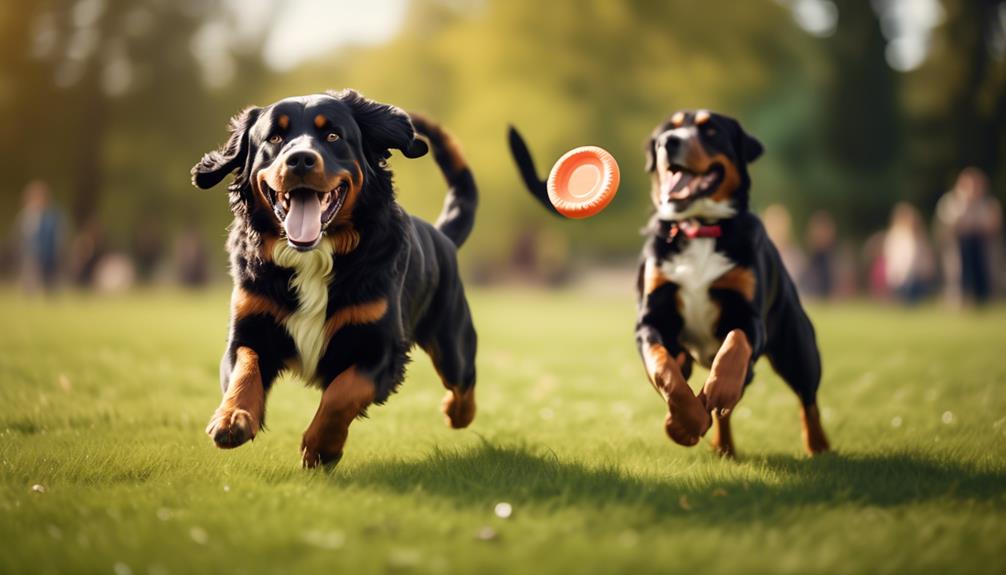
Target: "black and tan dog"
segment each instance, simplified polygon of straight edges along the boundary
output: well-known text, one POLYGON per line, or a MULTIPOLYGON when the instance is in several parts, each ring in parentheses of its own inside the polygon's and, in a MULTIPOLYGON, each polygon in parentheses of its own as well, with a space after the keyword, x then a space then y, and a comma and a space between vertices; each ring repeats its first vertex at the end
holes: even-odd
MULTIPOLYGON (((703 110, 677 113, 654 129, 646 147, 646 169, 652 176, 651 198, 656 212, 649 223, 638 274, 638 317, 635 338, 650 380, 668 404, 665 431, 678 444, 694 446, 716 420, 713 447, 724 456, 735 454, 728 417, 752 378, 754 363, 763 353, 801 400, 804 446, 811 455, 829 450, 815 401, 821 375, 820 358, 812 325, 803 309, 793 283, 757 216, 749 211, 750 182, 747 165, 762 155, 762 146, 733 119, 703 110), (710 369, 710 375, 697 396, 687 384, 694 361, 710 369)), ((526 185, 538 199, 550 208, 544 182, 539 179, 525 143, 515 129, 510 132, 511 149, 526 185)))
POLYGON ((476 413, 474 399, 476 336, 457 266, 456 251, 472 230, 477 199, 475 182, 454 140, 435 124, 394 107, 371 101, 352 91, 284 99, 269 106, 248 108, 231 120, 229 141, 220 149, 209 153, 192 169, 194 185, 207 190, 234 173, 229 195, 234 218, 228 242, 234 286, 231 304, 230 339, 221 366, 222 401, 206 431, 220 448, 234 448, 255 437, 264 423, 266 395, 279 372, 291 369, 323 390, 318 412, 303 436, 301 451, 304 466, 334 463, 341 457, 350 424, 372 404, 382 404, 401 382, 411 346, 416 342, 428 352, 447 390, 442 408, 452 428, 467 427, 476 413), (387 161, 393 148, 412 159, 424 155, 430 147, 450 186, 442 215, 435 226, 406 214, 396 201, 387 161))

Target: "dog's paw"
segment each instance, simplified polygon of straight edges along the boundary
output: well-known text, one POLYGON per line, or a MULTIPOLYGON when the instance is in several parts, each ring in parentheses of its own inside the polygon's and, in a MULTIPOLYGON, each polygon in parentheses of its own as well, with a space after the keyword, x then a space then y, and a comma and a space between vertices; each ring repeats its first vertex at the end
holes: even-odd
POLYGON ((699 441, 701 437, 696 431, 686 424, 683 424, 680 419, 674 418, 670 412, 665 418, 665 432, 671 440, 678 444, 687 447, 695 446, 699 441))
POLYGON ((463 392, 449 391, 444 397, 441 404, 441 410, 445 414, 447 424, 454 429, 459 429, 466 428, 473 421, 476 411, 476 406, 474 394, 474 386, 463 392))
POLYGON ((677 443, 684 446, 693 446, 705 435, 711 425, 711 418, 702 401, 694 395, 686 383, 682 382, 671 387, 667 394, 668 406, 668 413, 665 419, 665 431, 670 438, 677 443))
POLYGON ((334 453, 330 453, 315 446, 310 446, 306 440, 302 442, 301 453, 302 467, 306 469, 312 469, 320 466, 333 467, 341 460, 343 454, 342 451, 334 453))
POLYGON ((237 408, 219 409, 214 415, 206 428, 206 432, 218 447, 226 449, 235 448, 254 438, 259 429, 259 424, 255 417, 248 411, 237 408))

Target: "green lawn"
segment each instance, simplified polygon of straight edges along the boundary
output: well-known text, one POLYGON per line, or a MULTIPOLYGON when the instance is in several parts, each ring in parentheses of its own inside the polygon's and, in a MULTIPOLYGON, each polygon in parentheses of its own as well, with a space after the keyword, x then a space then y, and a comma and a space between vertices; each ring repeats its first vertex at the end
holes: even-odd
POLYGON ((443 391, 426 357, 418 351, 400 393, 353 427, 345 457, 335 471, 303 471, 299 465, 299 436, 314 414, 319 393, 286 379, 275 386, 269 401, 268 431, 237 451, 217 451, 202 430, 219 400, 217 368, 226 333, 227 292, 137 294, 117 300, 67 295, 50 304, 0 295, 0 573, 195 573, 289 572, 582 573, 690 572, 697 573, 931 573, 1003 572, 1006 551, 1006 308, 980 315, 929 308, 914 312, 861 305, 812 307, 826 363, 820 402, 835 453, 812 461, 802 456, 796 398, 764 363, 733 419, 740 460, 724 462, 711 455, 707 439, 691 450, 672 444, 662 433, 662 403, 646 381, 632 342, 634 303, 627 287, 625 296, 492 290, 473 293, 474 316, 480 337, 478 416, 469 431, 451 431, 437 409, 443 391), (493 513, 498 502, 511 503, 513 515, 504 520, 493 513))

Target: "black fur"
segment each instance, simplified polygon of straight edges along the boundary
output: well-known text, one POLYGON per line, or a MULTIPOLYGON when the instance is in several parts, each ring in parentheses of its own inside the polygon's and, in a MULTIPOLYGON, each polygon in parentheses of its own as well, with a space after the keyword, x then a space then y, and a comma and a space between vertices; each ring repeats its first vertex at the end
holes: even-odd
MULTIPOLYGON (((760 142, 745 132, 737 121, 725 116, 703 112, 701 121, 697 112, 682 112, 657 125, 645 146, 645 169, 654 176, 653 201, 659 202, 657 147, 660 136, 669 130, 682 127, 692 129, 705 155, 730 164, 719 169, 733 168, 737 175, 736 185, 726 191, 726 200, 736 212, 728 217, 689 216, 695 225, 720 226, 721 236, 715 239, 715 251, 729 259, 734 265, 751 271, 754 276, 754 296, 751 301, 733 289, 709 289, 709 298, 719 306, 720 317, 713 333, 720 343, 733 328, 742 330, 750 342, 753 352, 746 383, 750 382, 755 361, 763 354, 769 358, 774 368, 807 406, 814 405, 821 375, 820 357, 812 324, 804 311, 795 287, 759 218, 749 211, 750 178, 747 166, 764 153, 760 142)), ((641 255, 637 281, 638 305, 636 340, 640 349, 654 343, 663 345, 673 358, 686 351, 685 378, 689 376, 693 361, 710 359, 689 357, 682 338, 686 322, 679 306, 678 285, 668 282, 646 294, 644 272, 647 259, 659 265, 679 254, 694 240, 679 232, 682 221, 655 213, 644 231, 647 237, 641 255)), ((555 213, 524 140, 512 127, 509 133, 511 150, 524 183, 534 197, 555 213)), ((682 213, 694 200, 709 195, 683 200, 677 207, 682 213)))
MULTIPOLYGON (((476 336, 458 270, 456 248, 470 232, 477 203, 476 185, 469 169, 443 171, 454 199, 451 211, 438 228, 406 213, 396 201, 391 172, 386 165, 392 148, 412 159, 426 154, 429 145, 417 135, 410 117, 398 108, 368 100, 353 90, 285 99, 263 108, 249 108, 231 120, 229 141, 220 149, 207 154, 192 170, 194 185, 205 189, 214 186, 228 174, 236 175, 228 189, 234 218, 227 245, 230 256, 230 269, 235 285, 250 294, 266 298, 290 314, 299 307, 298 295, 290 284, 293 271, 274 264, 264 250, 270 241, 283 241, 282 225, 272 207, 252 187, 256 174, 276 160, 279 152, 267 143, 281 113, 293 119, 284 133, 287 139, 307 137, 327 161, 347 166, 360 165, 362 185, 351 213, 351 225, 359 235, 359 243, 351 251, 334 255, 334 273, 328 287, 327 319, 346 307, 386 299, 389 309, 377 322, 346 325, 331 337, 317 367, 317 379, 323 388, 350 366, 369 376, 376 384, 375 403, 383 403, 402 381, 410 349, 415 343, 437 351, 434 359, 446 382, 463 391, 475 384, 476 336), (324 129, 337 131, 342 137, 327 148, 310 118, 323 113, 333 123, 324 129)), ((231 318, 230 335, 221 370, 221 384, 226 390, 237 347, 248 346, 258 354, 265 390, 297 354, 296 346, 283 324, 270 313, 231 318)), ((438 137, 431 139, 435 156, 442 153, 449 137, 433 124, 425 121, 426 130, 436 129, 438 137)))

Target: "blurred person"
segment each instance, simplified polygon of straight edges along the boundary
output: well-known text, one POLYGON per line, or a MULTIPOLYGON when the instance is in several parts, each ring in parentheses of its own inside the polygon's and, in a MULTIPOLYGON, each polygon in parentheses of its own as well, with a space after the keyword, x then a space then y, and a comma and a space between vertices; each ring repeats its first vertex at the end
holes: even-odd
POLYGON ((986 176, 979 168, 969 167, 960 172, 953 188, 937 202, 936 213, 944 257, 944 269, 947 276, 948 294, 954 303, 970 302, 980 306, 987 302, 991 294, 994 274, 991 258, 991 243, 1000 235, 1002 227, 1002 216, 1000 202, 988 194, 988 181, 986 176))
POLYGON ((803 275, 803 289, 810 296, 822 298, 829 298, 833 295, 835 286, 834 274, 837 240, 837 226, 831 214, 823 210, 817 210, 808 221, 807 235, 808 263, 803 275))
POLYGON ((187 287, 201 287, 207 284, 209 279, 209 254, 206 241, 197 224, 190 219, 187 225, 178 238, 176 246, 176 254, 177 276, 180 283, 187 287))
POLYGON ((140 283, 146 284, 154 280, 157 269, 163 258, 165 251, 165 243, 161 216, 149 210, 141 219, 139 224, 134 228, 132 236, 132 251, 135 261, 136 280, 140 283))
POLYGON ((887 280, 887 265, 885 254, 886 231, 878 231, 869 236, 863 244, 863 260, 866 266, 866 277, 868 293, 871 298, 883 300, 891 296, 887 280))
POLYGON ((883 242, 884 279, 889 290, 903 301, 910 304, 917 302, 927 294, 935 278, 935 259, 921 215, 915 207, 905 202, 900 202, 893 209, 889 228, 885 234, 883 242))
POLYGON ((783 204, 773 204, 765 208, 762 217, 763 223, 769 237, 776 246, 780 254, 784 266, 792 277, 801 277, 806 264, 806 259, 801 249, 792 239, 792 219, 789 211, 783 204))
POLYGON ((92 215, 74 235, 70 248, 70 275, 74 283, 81 287, 92 287, 94 282, 96 269, 102 257, 106 251, 103 229, 96 217, 92 215))
POLYGON ((17 216, 15 229, 20 267, 20 276, 23 289, 28 293, 32 293, 40 289, 46 292, 52 291, 56 286, 58 267, 58 252, 61 218, 57 209, 51 205, 49 186, 41 180, 35 180, 28 183, 24 190, 22 211, 17 216))

